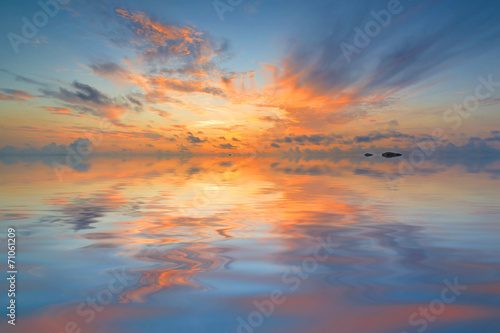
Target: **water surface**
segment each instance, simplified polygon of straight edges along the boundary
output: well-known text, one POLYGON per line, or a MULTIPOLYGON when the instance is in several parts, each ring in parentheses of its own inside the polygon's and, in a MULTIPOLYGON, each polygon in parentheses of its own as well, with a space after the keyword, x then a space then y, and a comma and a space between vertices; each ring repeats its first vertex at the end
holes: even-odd
POLYGON ((15 329, 2 320, 1 332, 160 332, 219 333, 230 332, 317 333, 330 332, 351 333, 471 332, 500 333, 500 206, 500 163, 493 161, 431 161, 394 183, 387 181, 386 174, 397 172, 398 160, 352 158, 315 160, 278 158, 212 157, 159 159, 158 158, 92 158, 84 168, 65 174, 59 182, 53 169, 42 161, 16 161, 0 164, 2 201, 1 219, 5 234, 9 226, 16 227, 18 238, 18 317, 15 329), (449 285, 458 285, 453 292, 449 285))

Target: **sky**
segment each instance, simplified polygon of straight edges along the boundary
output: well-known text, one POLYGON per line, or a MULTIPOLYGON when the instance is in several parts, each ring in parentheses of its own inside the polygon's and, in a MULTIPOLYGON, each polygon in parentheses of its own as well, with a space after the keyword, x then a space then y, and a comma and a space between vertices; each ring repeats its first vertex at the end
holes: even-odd
POLYGON ((318 150, 387 147, 409 147, 428 140, 444 145, 485 144, 499 149, 500 65, 500 2, 491 0, 467 1, 392 0, 388 1, 274 1, 270 0, 116 1, 43 0, 5 3, 1 12, 0 69, 0 147, 9 146, 37 151, 51 144, 69 145, 79 138, 90 140, 97 152, 140 152, 247 153, 257 150, 273 153, 296 148, 318 150))

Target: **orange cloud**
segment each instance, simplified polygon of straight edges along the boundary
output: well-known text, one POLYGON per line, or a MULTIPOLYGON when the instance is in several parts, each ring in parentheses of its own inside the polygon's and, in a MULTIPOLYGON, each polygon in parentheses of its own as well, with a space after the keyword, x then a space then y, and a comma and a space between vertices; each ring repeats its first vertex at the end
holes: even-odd
POLYGON ((52 114, 61 115, 65 115, 72 116, 71 112, 70 110, 66 108, 56 107, 43 107, 43 109, 44 109, 51 112, 52 114))
POLYGON ((145 57, 158 55, 158 53, 167 50, 177 56, 181 56, 188 55, 192 52, 191 48, 196 47, 205 40, 200 37, 203 33, 195 30, 191 27, 183 26, 176 27, 151 20, 144 12, 130 13, 121 9, 116 9, 116 12, 121 16, 137 24, 133 29, 137 35, 143 38, 143 42, 149 43, 149 48, 146 48, 144 53, 145 57))

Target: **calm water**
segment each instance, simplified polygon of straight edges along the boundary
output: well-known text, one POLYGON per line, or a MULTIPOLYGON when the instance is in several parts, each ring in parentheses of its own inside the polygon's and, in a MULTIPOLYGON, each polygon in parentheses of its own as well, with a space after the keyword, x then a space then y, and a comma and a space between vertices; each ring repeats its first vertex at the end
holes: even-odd
MULTIPOLYGON (((6 257, 6 230, 10 225, 16 228, 18 239, 18 315, 16 328, 7 325, 5 316, 0 324, 1 332, 187 332, 192 333, 259 332, 356 333, 469 332, 500 333, 500 162, 462 161, 433 161, 421 166, 412 174, 395 183, 389 183, 384 174, 398 171, 398 160, 362 159, 317 160, 231 157, 205 157, 186 159, 93 159, 78 172, 67 172, 59 183, 52 168, 41 161, 0 163, 2 202, 2 263, 6 257)), ((1 304, 7 304, 5 279, 1 304)))

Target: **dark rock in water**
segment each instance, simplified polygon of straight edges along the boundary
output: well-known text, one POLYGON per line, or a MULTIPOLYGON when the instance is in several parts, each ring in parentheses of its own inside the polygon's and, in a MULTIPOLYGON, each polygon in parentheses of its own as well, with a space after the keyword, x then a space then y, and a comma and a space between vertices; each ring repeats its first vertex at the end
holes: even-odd
POLYGON ((366 157, 370 157, 374 155, 375 154, 369 153, 365 153, 364 156, 366 157))
POLYGON ((381 155, 386 158, 390 158, 402 156, 402 154, 400 153, 388 152, 386 152, 381 155))

